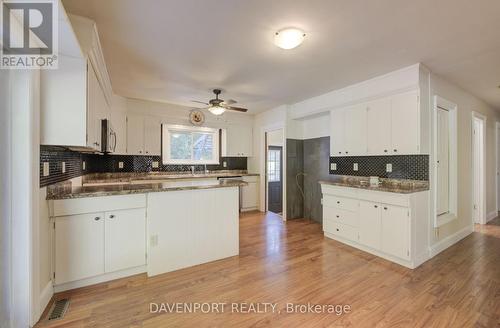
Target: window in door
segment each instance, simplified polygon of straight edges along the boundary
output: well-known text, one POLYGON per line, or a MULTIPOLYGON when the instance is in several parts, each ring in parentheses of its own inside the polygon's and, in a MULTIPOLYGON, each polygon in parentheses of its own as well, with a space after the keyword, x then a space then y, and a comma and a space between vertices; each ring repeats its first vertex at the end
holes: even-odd
POLYGON ((268 152, 268 182, 279 182, 281 179, 281 162, 280 164, 281 158, 281 150, 269 149, 268 152))

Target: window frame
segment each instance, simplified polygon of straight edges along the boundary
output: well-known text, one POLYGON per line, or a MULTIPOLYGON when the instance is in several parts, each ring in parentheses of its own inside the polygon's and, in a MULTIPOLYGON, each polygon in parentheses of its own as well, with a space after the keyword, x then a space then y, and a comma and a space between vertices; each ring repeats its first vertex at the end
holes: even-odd
POLYGON ((220 129, 205 127, 193 127, 181 125, 165 124, 165 122, 162 126, 161 136, 162 140, 162 164, 167 165, 216 165, 220 164, 220 129), (213 142, 214 146, 212 150, 212 160, 197 160, 173 159, 170 158, 171 143, 171 135, 173 131, 181 132, 200 133, 209 133, 213 135, 213 142))

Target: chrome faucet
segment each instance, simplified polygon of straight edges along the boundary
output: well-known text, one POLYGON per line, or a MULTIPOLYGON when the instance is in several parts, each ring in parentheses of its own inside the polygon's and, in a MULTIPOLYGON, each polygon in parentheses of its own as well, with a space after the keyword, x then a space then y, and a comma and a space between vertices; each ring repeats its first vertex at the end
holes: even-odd
POLYGON ((204 173, 207 174, 208 173, 207 166, 208 165, 204 164, 204 173))

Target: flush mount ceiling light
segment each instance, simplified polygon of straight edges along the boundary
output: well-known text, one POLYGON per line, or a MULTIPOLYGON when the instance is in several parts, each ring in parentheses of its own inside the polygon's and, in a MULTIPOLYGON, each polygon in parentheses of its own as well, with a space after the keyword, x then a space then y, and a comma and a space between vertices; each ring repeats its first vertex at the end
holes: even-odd
POLYGON ((275 33, 274 41, 275 45, 283 49, 289 50, 297 47, 302 43, 304 39, 306 34, 301 30, 296 28, 286 28, 275 33))

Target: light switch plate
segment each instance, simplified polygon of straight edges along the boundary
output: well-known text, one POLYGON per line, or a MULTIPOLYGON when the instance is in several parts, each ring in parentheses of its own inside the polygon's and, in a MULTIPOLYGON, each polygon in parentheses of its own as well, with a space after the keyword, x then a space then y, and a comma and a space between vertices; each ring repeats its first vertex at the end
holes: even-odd
POLYGON ((391 173, 392 171, 392 165, 391 163, 387 163, 386 166, 386 172, 391 173))
POLYGON ((66 173, 66 163, 64 162, 62 162, 62 172, 63 174, 66 173))
POLYGON ((354 171, 358 171, 358 163, 353 163, 353 169, 354 171))
POLYGON ((82 163, 82 170, 86 170, 86 163, 84 160, 82 163))
POLYGON ((337 170, 337 163, 331 163, 330 166, 330 170, 335 171, 333 170, 337 170))
POLYGON ((123 169, 124 165, 124 163, 123 162, 119 162, 118 165, 118 167, 119 169, 123 169))
POLYGON ((159 168, 159 162, 157 161, 153 161, 152 164, 152 168, 159 168))
POLYGON ((227 166, 227 162, 225 161, 223 161, 223 167, 226 168, 227 166))
POLYGON ((43 165, 43 176, 49 176, 49 169, 50 167, 49 162, 44 162, 43 165))

